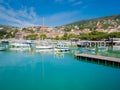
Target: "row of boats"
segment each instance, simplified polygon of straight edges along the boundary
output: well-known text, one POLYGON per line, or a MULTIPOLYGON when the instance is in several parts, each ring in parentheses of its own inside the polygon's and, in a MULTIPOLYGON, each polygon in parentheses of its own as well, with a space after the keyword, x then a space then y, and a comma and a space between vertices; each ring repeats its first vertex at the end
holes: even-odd
MULTIPOLYGON (((69 45, 63 42, 57 42, 53 43, 49 42, 37 42, 39 43, 35 42, 28 41, 24 42, 17 42, 19 41, 15 42, 11 42, 3 41, 2 43, 1 41, 0 47, 0 51, 11 50, 28 50, 32 49, 41 50, 47 50, 62 51, 60 52, 65 51, 69 51, 70 49, 70 43, 69 45)), ((104 51, 108 50, 108 47, 104 46, 98 46, 97 48, 95 47, 90 48, 92 47, 83 47, 76 45, 77 46, 80 48, 82 48, 82 50, 92 51, 96 51, 96 49, 100 51, 104 51)), ((120 50, 120 46, 113 46, 113 50, 120 50)))
POLYGON ((16 43, 2 44, 0 46, 0 51, 4 51, 8 49, 11 50, 28 50, 32 49, 43 50, 49 50, 62 51, 60 52, 65 51, 69 51, 70 49, 68 46, 60 42, 56 43, 56 44, 42 43, 38 44, 30 42, 22 42, 24 43, 18 42, 14 42, 16 43))

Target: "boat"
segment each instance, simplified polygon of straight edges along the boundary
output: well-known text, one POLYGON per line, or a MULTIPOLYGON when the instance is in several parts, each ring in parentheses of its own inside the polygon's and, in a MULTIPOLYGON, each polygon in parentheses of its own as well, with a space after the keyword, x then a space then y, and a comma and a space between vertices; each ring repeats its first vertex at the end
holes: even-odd
POLYGON ((4 44, 4 43, 8 44, 10 42, 7 40, 2 40, 1 43, 4 44))
POLYGON ((5 51, 6 49, 6 47, 0 46, 0 51, 5 51))
POLYGON ((89 42, 84 42, 82 43, 77 43, 77 47, 84 47, 82 48, 87 47, 89 46, 89 42))
POLYGON ((35 47, 37 49, 53 49, 53 46, 45 45, 40 45, 35 47))
POLYGON ((97 49, 93 48, 87 48, 87 50, 91 51, 95 51, 97 49))
POLYGON ((7 48, 4 44, 0 43, 0 51, 5 51, 7 48))
POLYGON ((46 53, 46 54, 54 52, 53 51, 53 49, 36 49, 35 52, 40 53, 46 53))
POLYGON ((53 46, 46 42, 41 42, 41 44, 40 45, 36 45, 35 48, 38 49, 53 49, 53 46))
MULTIPOLYGON (((40 44, 35 46, 36 49, 41 49, 39 50, 44 49, 53 49, 53 46, 51 45, 46 41, 44 42, 38 43, 40 44)), ((44 17, 43 16, 42 27, 44 27, 44 17)), ((42 35, 44 32, 44 28, 42 30, 42 35)), ((43 41, 43 36, 42 39, 43 41)))
POLYGON ((120 46, 113 46, 113 51, 120 51, 120 46))
POLYGON ((108 47, 103 46, 99 46, 98 49, 106 49, 108 47))
POLYGON ((108 47, 104 46, 99 46, 98 49, 99 52, 103 52, 108 50, 108 47))
POLYGON ((30 49, 30 45, 25 43, 12 43, 9 45, 9 49, 12 50, 29 50, 30 49))
POLYGON ((66 45, 62 43, 58 43, 56 47, 55 46, 54 51, 61 51, 59 52, 65 51, 69 51, 70 49, 70 48, 66 46, 66 45))

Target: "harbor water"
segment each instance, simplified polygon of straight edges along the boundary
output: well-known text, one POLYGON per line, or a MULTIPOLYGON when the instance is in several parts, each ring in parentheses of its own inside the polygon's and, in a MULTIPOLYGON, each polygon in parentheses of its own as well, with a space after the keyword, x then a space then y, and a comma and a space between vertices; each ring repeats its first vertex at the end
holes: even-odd
POLYGON ((120 68, 116 68, 114 67, 96 64, 94 63, 84 62, 84 60, 77 60, 74 56, 74 52, 76 52, 76 50, 72 50, 68 52, 61 52, 57 54, 56 54, 52 51, 48 52, 40 51, 42 52, 30 51, 1 51, 0 54, 0 90, 120 90, 120 68))

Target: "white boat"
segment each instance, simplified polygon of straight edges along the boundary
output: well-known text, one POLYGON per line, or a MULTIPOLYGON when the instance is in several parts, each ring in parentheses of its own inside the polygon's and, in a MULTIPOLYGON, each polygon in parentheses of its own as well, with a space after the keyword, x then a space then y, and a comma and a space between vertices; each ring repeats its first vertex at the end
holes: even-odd
POLYGON ((60 43, 58 43, 56 47, 55 46, 54 51, 62 51, 60 52, 65 51, 69 51, 71 49, 64 44, 60 43))
POLYGON ((53 46, 45 45, 40 45, 35 47, 37 49, 53 49, 53 46))
POLYGON ((87 50, 91 51, 95 51, 97 49, 93 48, 87 48, 87 50))
POLYGON ((99 46, 98 49, 106 49, 108 47, 103 46, 99 46))
POLYGON ((2 46, 1 48, 0 46, 0 51, 5 51, 6 49, 6 48, 2 46))
POLYGON ((35 51, 38 53, 46 53, 46 54, 54 52, 53 51, 53 49, 36 49, 35 51))
POLYGON ((45 42, 43 42, 40 44, 35 46, 36 49, 53 49, 53 46, 45 42))
POLYGON ((103 46, 99 46, 98 49, 99 52, 103 52, 108 50, 108 47, 103 46))
POLYGON ((113 51, 120 51, 120 46, 113 46, 113 51))
POLYGON ((21 43, 12 43, 9 45, 9 49, 12 50, 29 50, 30 49, 30 45, 29 44, 21 43))

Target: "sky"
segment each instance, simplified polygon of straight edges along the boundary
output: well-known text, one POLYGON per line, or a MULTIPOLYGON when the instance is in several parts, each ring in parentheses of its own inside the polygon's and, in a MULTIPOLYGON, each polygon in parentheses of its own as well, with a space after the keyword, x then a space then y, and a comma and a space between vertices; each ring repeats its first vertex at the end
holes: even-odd
POLYGON ((71 23, 76 21, 88 19, 100 17, 105 16, 120 14, 120 0, 0 0, 0 24, 10 25, 20 27, 26 27, 38 25, 42 25, 43 21, 43 17, 44 19, 44 25, 47 26, 52 27, 59 26, 71 23))

